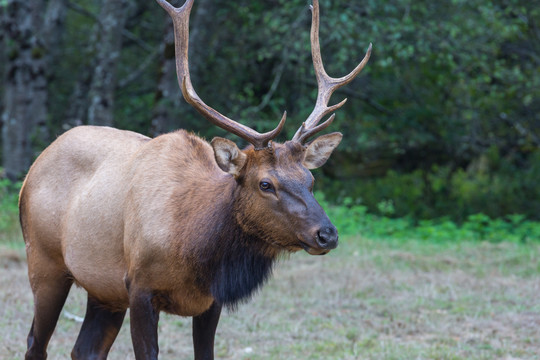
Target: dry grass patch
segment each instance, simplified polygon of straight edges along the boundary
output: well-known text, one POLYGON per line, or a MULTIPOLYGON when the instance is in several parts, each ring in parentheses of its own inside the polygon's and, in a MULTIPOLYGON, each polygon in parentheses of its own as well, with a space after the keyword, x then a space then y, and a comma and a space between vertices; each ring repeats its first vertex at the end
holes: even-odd
MULTIPOLYGON (((306 254, 296 254, 278 264, 274 277, 251 302, 240 307, 238 313, 223 313, 216 340, 216 355, 222 359, 502 359, 539 359, 540 349, 540 244, 488 243, 469 242, 433 243, 350 238, 344 240, 338 249, 326 257, 312 257, 306 254)), ((23 250, 2 248, 0 252, 0 336, 2 343, 1 359, 22 358, 25 350, 25 338, 32 319, 32 299, 27 280, 23 250)), ((190 319, 163 314, 159 323, 161 359, 192 358, 190 319)), ((49 348, 50 359, 68 359, 81 324, 62 316, 49 348)), ((125 323, 109 357, 114 360, 133 359, 129 334, 129 318, 125 323)), ((80 316, 84 314, 86 294, 81 290, 73 288, 65 308, 68 312, 80 316)))

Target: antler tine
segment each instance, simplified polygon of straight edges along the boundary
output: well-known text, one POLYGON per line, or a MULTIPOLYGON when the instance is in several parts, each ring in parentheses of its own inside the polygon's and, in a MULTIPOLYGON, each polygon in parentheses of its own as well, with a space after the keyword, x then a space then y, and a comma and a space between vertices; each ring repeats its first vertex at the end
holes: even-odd
POLYGON ((320 21, 318 0, 313 0, 313 5, 310 6, 312 13, 312 23, 310 36, 313 62, 318 85, 318 94, 315 106, 312 112, 307 119, 297 131, 292 140, 303 143, 311 136, 327 127, 329 122, 333 121, 333 116, 324 123, 318 126, 317 125, 323 117, 343 106, 347 99, 343 100, 337 104, 330 106, 328 104, 334 91, 343 86, 349 83, 360 73, 367 63, 371 55, 372 45, 371 43, 362 61, 348 74, 339 78, 330 77, 325 71, 322 59, 319 38, 319 31, 320 21))
POLYGON ((329 126, 334 121, 335 115, 336 114, 333 114, 324 122, 312 128, 308 129, 306 129, 305 121, 302 125, 300 129, 304 128, 301 134, 298 138, 297 141, 301 143, 303 143, 310 137, 314 134, 323 130, 329 126))
POLYGON ((188 56, 189 42, 189 18, 194 0, 187 0, 182 7, 178 8, 174 7, 166 0, 156 0, 168 13, 171 17, 174 25, 176 65, 178 80, 183 95, 186 101, 190 104, 201 114, 212 123, 244 139, 254 145, 255 149, 261 149, 267 147, 270 141, 278 135, 283 128, 286 118, 286 112, 284 113, 280 122, 274 130, 262 134, 223 115, 203 102, 196 92, 192 85, 190 77, 188 56))

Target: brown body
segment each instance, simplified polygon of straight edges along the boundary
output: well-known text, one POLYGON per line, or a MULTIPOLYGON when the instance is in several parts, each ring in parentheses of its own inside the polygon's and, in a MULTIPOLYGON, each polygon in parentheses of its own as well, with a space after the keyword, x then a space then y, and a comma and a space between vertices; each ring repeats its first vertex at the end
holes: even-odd
POLYGON ((122 280, 125 264, 123 241, 123 204, 126 198, 129 166, 135 154, 149 139, 137 134, 107 128, 81 127, 64 134, 45 150, 31 168, 22 189, 20 199, 20 217, 27 248, 31 284, 34 288, 42 280, 40 276, 53 266, 75 277, 76 281, 91 293, 125 307, 127 299, 122 280))
POLYGON ((163 0, 157 0, 172 17, 175 26, 177 70, 184 97, 204 116, 217 125, 245 139, 252 144, 241 151, 231 140, 216 138, 209 143, 194 135, 181 130, 152 139, 136 133, 111 128, 86 126, 75 128, 62 135, 41 154, 29 171, 20 194, 20 218, 27 251, 30 283, 34 296, 34 318, 28 338, 27 359, 45 359, 47 346, 70 288, 74 282, 88 291, 87 311, 71 357, 75 359, 105 359, 129 308, 134 351, 137 359, 156 359, 158 354, 157 327, 160 311, 192 317, 195 359, 213 359, 214 336, 222 306, 234 307, 248 299, 269 277, 275 259, 282 253, 304 250, 313 255, 325 254, 338 245, 337 231, 313 196, 313 177, 309 170, 323 165, 343 137, 339 132, 323 135, 308 143, 307 139, 331 124, 334 115, 318 126, 321 119, 345 103, 327 106, 333 91, 351 81, 361 70, 369 57, 369 52, 353 73, 338 79, 329 77, 322 66, 318 44, 318 2, 314 1, 312 35, 313 58, 319 85, 319 94, 314 111, 291 140, 281 144, 271 142, 283 127, 285 114, 275 130, 261 134, 226 117, 204 104, 191 85, 187 63, 188 21, 193 0, 189 0, 178 10, 163 0))
MULTIPOLYGON (((211 144, 182 130, 151 139, 132 132, 103 127, 82 126, 68 131, 47 148, 30 169, 20 194, 20 217, 27 249, 30 281, 36 300, 36 314, 58 314, 73 281, 88 292, 90 314, 96 306, 109 317, 123 317, 127 308, 132 306, 132 328, 136 324, 133 298, 141 294, 150 301, 154 310, 195 317, 202 315, 214 304, 220 309, 223 305, 234 307, 258 289, 270 274, 273 261, 280 253, 304 249, 313 254, 324 254, 337 245, 337 233, 311 194, 313 179, 306 166, 325 158, 324 148, 334 148, 341 136, 324 136, 307 148, 297 143, 274 144, 258 152, 251 147, 241 152, 231 141, 217 138, 211 144), (220 163, 220 151, 237 151, 245 160, 239 169, 220 163), (272 183, 274 187, 271 192, 259 188, 262 180, 272 183)), ((108 352, 122 321, 107 332, 105 327, 87 315, 88 331, 82 331, 77 343, 84 345, 92 333, 106 334, 110 337, 91 344, 91 350, 108 352)), ((39 335, 41 329, 32 327, 29 344, 39 335)), ((75 346, 73 358, 84 358, 85 352, 80 355, 75 346)), ((41 358, 29 353, 27 358, 41 358)))
MULTIPOLYGON (((128 307, 129 301, 124 279, 128 272, 134 274, 143 267, 148 287, 172 291, 171 296, 181 299, 176 314, 187 316, 197 315, 207 310, 213 300, 209 294, 197 291, 191 275, 194 271, 188 249, 193 249, 209 227, 217 209, 214 204, 230 201, 232 178, 216 165, 211 145, 181 130, 152 140, 132 132, 100 127, 78 127, 63 135, 46 150, 31 169, 21 192, 21 220, 27 242, 30 271, 41 275, 50 265, 49 260, 73 277, 92 297, 115 310, 122 310, 128 307), (189 296, 173 294, 177 288, 189 296)), ((41 279, 31 279, 32 283, 41 279)))

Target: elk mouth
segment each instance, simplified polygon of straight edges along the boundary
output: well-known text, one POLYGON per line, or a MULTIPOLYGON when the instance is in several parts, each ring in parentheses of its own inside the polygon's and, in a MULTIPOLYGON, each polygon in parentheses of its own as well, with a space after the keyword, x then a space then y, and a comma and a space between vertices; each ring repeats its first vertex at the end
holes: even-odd
POLYGON ((315 230, 309 231, 309 236, 302 236, 308 234, 297 234, 297 238, 299 246, 311 255, 325 255, 338 246, 338 236, 337 231, 334 226, 330 224, 330 226, 323 226, 315 230))
POLYGON ((331 251, 327 249, 318 249, 311 246, 305 242, 299 239, 299 243, 301 248, 309 254, 312 255, 325 255, 331 251))

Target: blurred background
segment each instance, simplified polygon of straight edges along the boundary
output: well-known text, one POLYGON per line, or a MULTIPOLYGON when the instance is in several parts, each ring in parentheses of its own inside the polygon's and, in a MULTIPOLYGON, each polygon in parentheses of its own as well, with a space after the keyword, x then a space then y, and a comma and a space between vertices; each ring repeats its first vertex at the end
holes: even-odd
MULTIPOLYGON (((540 220, 540 3, 528 0, 450 0, 446 1, 376 0, 322 0, 321 5, 321 46, 326 69, 332 77, 347 74, 362 58, 371 41, 374 50, 368 65, 353 83, 335 93, 331 104, 348 97, 348 103, 339 111, 331 130, 344 132, 344 140, 328 164, 318 171, 316 189, 329 203, 339 203, 383 216, 420 220, 444 218, 459 223, 479 214, 487 217, 540 220)), ((152 0, 1 0, 0 48, 1 177, 14 181, 21 179, 36 156, 54 139, 69 128, 84 124, 107 125, 155 136, 181 127, 193 131, 206 138, 228 135, 205 120, 182 100, 175 75, 172 27, 166 12, 152 0)), ((275 127, 284 109, 289 113, 288 123, 277 141, 289 140, 315 105, 317 87, 311 60, 309 35, 311 21, 308 0, 224 1, 220 0, 197 0, 191 17, 190 65, 194 87, 209 105, 260 132, 275 127)))

